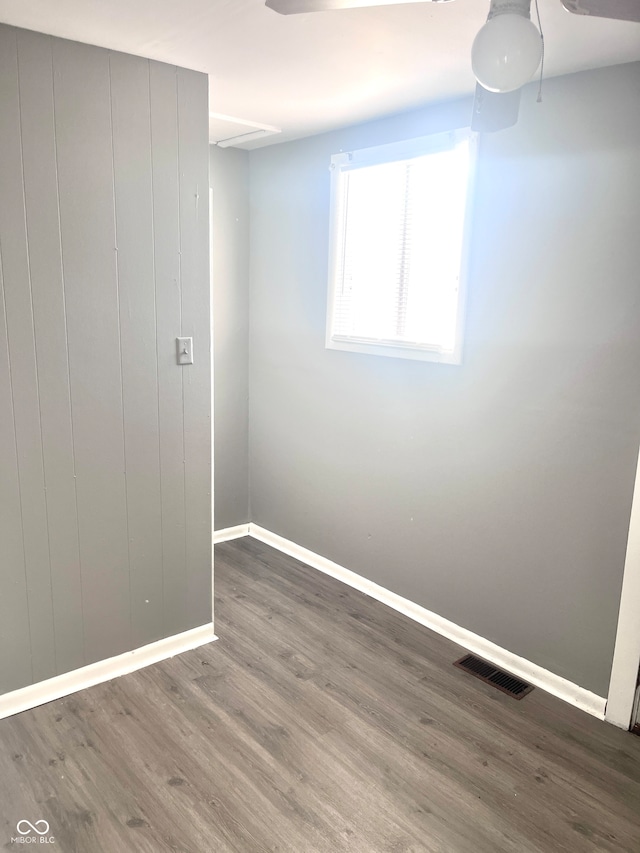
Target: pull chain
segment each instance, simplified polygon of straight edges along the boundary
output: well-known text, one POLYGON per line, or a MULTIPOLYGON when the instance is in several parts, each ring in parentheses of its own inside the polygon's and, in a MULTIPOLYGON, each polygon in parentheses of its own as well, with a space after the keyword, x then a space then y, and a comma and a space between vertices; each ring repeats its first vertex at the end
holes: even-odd
POLYGON ((543 31, 541 23, 538 0, 535 0, 535 4, 538 26, 540 33, 542 50, 540 67, 539 86, 537 98, 537 103, 542 103, 542 89, 544 69, 545 51, 545 44, 543 31))

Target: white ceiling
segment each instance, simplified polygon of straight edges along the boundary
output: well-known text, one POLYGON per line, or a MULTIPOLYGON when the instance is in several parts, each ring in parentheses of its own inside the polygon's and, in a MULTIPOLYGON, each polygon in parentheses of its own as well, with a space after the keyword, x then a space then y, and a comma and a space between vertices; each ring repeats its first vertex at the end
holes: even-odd
MULTIPOLYGON (((197 69, 210 74, 210 112, 242 120, 210 119, 211 142, 253 130, 245 122, 279 128, 283 132, 241 144, 247 148, 300 137, 473 92, 474 84, 469 61, 472 39, 486 18, 489 0, 458 0, 454 3, 419 3, 282 17, 264 6, 263 0, 19 0, 0 0, 0 21, 19 26, 197 69)), ((572 15, 564 10, 559 0, 539 0, 546 45, 546 71, 549 76, 640 59, 640 25, 572 15)))

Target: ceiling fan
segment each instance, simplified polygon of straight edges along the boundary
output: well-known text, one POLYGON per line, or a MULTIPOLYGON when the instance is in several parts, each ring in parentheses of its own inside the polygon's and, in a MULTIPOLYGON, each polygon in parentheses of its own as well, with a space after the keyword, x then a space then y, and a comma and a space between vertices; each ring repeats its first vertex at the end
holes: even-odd
MULTIPOLYGON (((487 21, 474 40, 471 53, 471 64, 477 83, 472 114, 471 129, 481 132, 502 130, 515 124, 518 116, 521 87, 532 77, 543 59, 543 37, 531 20, 531 0, 491 0, 487 21)), ((284 15, 420 2, 450 2, 450 0, 266 0, 266 6, 284 15)), ((640 0, 561 0, 564 8, 573 13, 636 22, 640 22, 640 0)))

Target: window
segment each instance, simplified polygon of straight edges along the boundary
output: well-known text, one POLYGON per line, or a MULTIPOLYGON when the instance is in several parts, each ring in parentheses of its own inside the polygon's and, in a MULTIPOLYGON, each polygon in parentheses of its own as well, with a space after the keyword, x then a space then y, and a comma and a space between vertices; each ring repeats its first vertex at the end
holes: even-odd
POLYGON ((473 137, 466 129, 332 156, 330 280, 326 347, 336 349, 450 363, 461 362, 464 298, 464 257, 474 150, 473 137))

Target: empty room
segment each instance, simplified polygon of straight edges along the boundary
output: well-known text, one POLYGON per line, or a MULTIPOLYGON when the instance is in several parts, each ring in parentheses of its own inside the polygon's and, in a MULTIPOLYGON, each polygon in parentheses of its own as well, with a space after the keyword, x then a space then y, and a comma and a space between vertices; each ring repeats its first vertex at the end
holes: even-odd
POLYGON ((0 848, 46 845, 63 853, 640 853, 640 1, 634 0, 116 0, 0 0, 0 848))

